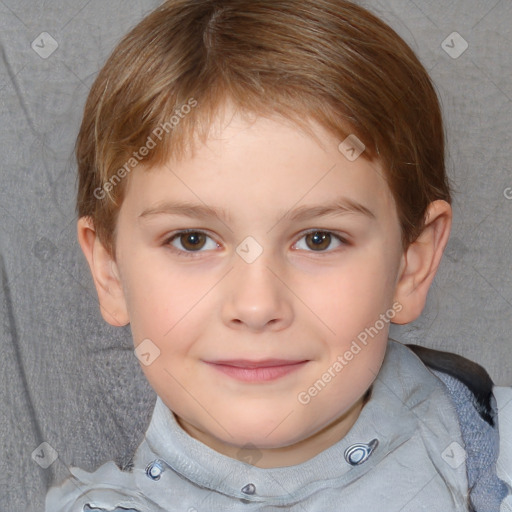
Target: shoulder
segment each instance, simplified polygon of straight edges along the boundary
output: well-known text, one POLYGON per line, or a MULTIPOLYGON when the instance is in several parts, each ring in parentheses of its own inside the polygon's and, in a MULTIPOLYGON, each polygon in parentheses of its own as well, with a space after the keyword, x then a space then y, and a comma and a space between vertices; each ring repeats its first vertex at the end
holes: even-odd
POLYGON ((421 360, 444 384, 457 413, 465 446, 466 461, 470 486, 472 490, 472 500, 474 504, 488 503, 492 495, 498 507, 500 503, 512 511, 512 443, 512 387, 496 387, 488 373, 483 367, 472 361, 454 353, 440 351, 415 345, 407 345, 421 360))
POLYGON ((464 357, 454 353, 441 351, 417 345, 407 344, 406 346, 416 354, 427 367, 436 372, 437 376, 447 375, 455 379, 466 387, 471 393, 474 398, 474 405, 480 415, 489 425, 494 426, 495 418, 495 411, 492 404, 493 396, 493 382, 487 371, 480 365, 464 357))
POLYGON ((121 471, 112 460, 100 466, 96 471, 90 473, 74 466, 70 468, 71 476, 59 485, 50 488, 46 496, 45 507, 46 512, 149 512, 150 509, 140 502, 135 489, 133 475, 129 472, 121 471))

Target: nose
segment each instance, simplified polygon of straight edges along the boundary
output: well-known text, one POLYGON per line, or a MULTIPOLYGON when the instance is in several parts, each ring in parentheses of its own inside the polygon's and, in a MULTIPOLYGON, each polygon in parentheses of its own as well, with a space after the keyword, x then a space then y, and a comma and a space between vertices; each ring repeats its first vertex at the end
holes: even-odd
POLYGON ((286 328, 291 322, 293 318, 292 300, 293 294, 286 284, 286 277, 283 270, 264 252, 254 261, 248 262, 242 258, 236 258, 233 269, 224 283, 224 296, 222 313, 224 322, 231 328, 259 331, 267 329, 278 330, 286 328))

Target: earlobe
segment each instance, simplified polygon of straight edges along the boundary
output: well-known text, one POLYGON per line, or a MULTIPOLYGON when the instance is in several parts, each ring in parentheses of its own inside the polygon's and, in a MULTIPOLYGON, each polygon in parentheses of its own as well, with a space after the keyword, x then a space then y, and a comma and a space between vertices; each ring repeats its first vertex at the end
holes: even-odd
POLYGON ((88 217, 80 217, 77 223, 77 235, 79 243, 88 263, 94 282, 98 296, 101 314, 105 321, 111 325, 116 326, 123 326, 129 323, 129 318, 120 275, 117 263, 112 258, 97 236, 92 220, 88 217))
POLYGON ((401 267, 395 291, 395 300, 402 304, 402 310, 393 318, 393 323, 404 324, 411 322, 420 316, 425 306, 429 289, 432 283, 440 263, 443 252, 447 244, 451 228, 452 218, 452 208, 446 201, 436 200, 429 205, 424 228, 417 240, 410 244, 402 257, 401 267))

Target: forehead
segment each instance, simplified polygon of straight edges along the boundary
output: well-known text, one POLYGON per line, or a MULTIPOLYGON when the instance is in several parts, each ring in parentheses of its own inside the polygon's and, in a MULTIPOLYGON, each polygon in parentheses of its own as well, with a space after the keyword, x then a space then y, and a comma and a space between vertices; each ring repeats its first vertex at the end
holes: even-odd
POLYGON ((139 215, 166 202, 179 199, 199 205, 231 220, 243 210, 253 209, 253 214, 263 218, 268 211, 274 218, 294 209, 313 205, 321 206, 343 198, 346 206, 379 214, 394 214, 394 203, 379 162, 371 162, 364 157, 364 153, 352 160, 353 153, 347 152, 347 146, 315 122, 310 120, 311 131, 305 131, 289 120, 278 117, 250 117, 227 111, 217 117, 210 126, 208 136, 204 143, 196 138, 190 151, 178 159, 171 158, 164 164, 146 168, 139 166, 130 177, 124 201, 139 215))

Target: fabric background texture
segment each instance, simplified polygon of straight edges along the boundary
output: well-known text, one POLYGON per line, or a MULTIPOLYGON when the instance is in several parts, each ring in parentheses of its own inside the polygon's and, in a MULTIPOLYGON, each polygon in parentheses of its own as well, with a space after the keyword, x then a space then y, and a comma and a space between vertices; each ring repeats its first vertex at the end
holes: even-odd
MULTIPOLYGON (((156 397, 133 354, 130 327, 114 328, 103 322, 89 269, 77 243, 75 214, 76 170, 73 158, 73 147, 87 93, 97 72, 121 36, 162 2, 155 0, 0 0, 0 139, 2 147, 0 201, 0 353, 3 361, 0 376, 0 511, 29 512, 42 510, 47 487, 69 475, 69 465, 92 471, 109 459, 124 464, 140 443, 151 416, 156 397)), ((361 3, 387 22, 410 44, 434 79, 443 107, 448 142, 447 169, 455 186, 453 232, 423 315, 415 323, 391 330, 393 339, 459 353, 485 366, 497 385, 512 386, 512 235, 512 129, 512 2, 506 0, 479 1, 475 0, 369 0, 361 3)))

